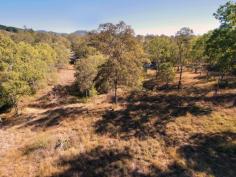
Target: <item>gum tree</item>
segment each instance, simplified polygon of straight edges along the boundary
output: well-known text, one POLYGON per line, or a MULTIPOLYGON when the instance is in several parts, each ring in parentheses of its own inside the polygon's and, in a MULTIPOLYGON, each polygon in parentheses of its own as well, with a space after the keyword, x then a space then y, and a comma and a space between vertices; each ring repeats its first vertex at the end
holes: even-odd
POLYGON ((117 90, 119 86, 123 86, 134 87, 140 84, 140 80, 142 75, 143 70, 142 65, 143 67, 143 50, 142 46, 135 37, 133 29, 129 26, 122 22, 119 23, 114 25, 115 24, 108 23, 100 25, 97 31, 93 36, 91 40, 92 40, 93 46, 103 53, 108 58, 107 62, 102 65, 98 74, 97 81, 97 86, 101 85, 105 85, 109 88, 113 88, 115 93, 115 103, 117 103, 117 90))
POLYGON ((180 90, 182 86, 182 82, 183 68, 189 58, 190 49, 191 45, 191 41, 193 34, 193 30, 187 27, 183 27, 185 28, 182 28, 177 32, 175 37, 178 50, 178 64, 180 69, 179 74, 178 90, 180 90))

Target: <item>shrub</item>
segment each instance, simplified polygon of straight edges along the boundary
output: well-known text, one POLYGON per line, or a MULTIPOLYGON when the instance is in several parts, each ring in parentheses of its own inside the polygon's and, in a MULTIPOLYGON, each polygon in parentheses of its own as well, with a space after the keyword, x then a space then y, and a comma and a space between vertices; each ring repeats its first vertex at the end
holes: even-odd
POLYGON ((175 70, 172 64, 170 63, 164 63, 160 65, 159 74, 159 76, 162 82, 165 82, 166 84, 167 85, 174 80, 175 76, 175 70))
POLYGON ((99 54, 94 55, 90 56, 89 57, 78 60, 76 64, 76 75, 75 73, 76 81, 76 85, 78 89, 81 94, 86 96, 91 96, 92 93, 94 93, 94 81, 98 73, 98 69, 99 67, 106 59, 103 55, 99 54))

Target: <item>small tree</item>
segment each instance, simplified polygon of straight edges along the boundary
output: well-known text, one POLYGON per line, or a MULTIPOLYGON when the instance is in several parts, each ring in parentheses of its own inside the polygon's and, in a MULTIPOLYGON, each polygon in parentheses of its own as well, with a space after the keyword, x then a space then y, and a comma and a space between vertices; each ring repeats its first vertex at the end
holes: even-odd
POLYGON ((181 28, 176 34, 175 39, 176 37, 176 41, 178 48, 179 61, 178 63, 180 68, 179 77, 178 89, 179 91, 182 85, 182 77, 184 64, 186 63, 188 58, 189 58, 190 49, 191 45, 191 39, 193 35, 193 30, 189 29, 191 28, 183 27, 185 28, 181 28))
POLYGON ((4 80, 0 87, 1 93, 1 98, 4 102, 6 104, 12 105, 15 109, 16 114, 18 114, 18 103, 21 97, 26 95, 30 95, 31 91, 29 86, 27 82, 21 80, 18 73, 13 73, 13 71, 5 82, 4 80))
POLYGON ((166 62, 170 62, 174 63, 174 58, 176 58, 176 49, 177 49, 176 45, 174 41, 171 37, 165 36, 158 36, 149 41, 147 45, 147 50, 150 55, 151 59, 152 62, 156 64, 156 79, 158 76, 158 74, 160 67, 161 64, 166 62))
POLYGON ((225 75, 228 74, 232 73, 234 69, 236 61, 236 7, 236 3, 232 2, 229 2, 219 8, 217 12, 217 13, 214 14, 215 18, 219 20, 221 24, 219 28, 214 30, 209 38, 206 43, 205 53, 208 55, 209 59, 209 63, 218 71, 220 76, 218 82, 216 92, 217 92, 219 85, 220 81, 223 80, 225 75))
POLYGON ((86 96, 86 97, 90 95, 89 91, 90 92, 94 85, 94 81, 98 73, 98 67, 103 64, 106 60, 106 59, 103 55, 99 54, 95 55, 93 55, 86 58, 81 59, 77 61, 76 66, 76 75, 75 73, 76 81, 76 85, 77 85, 80 92, 86 96))
POLYGON ((161 81, 166 83, 166 86, 168 86, 168 84, 174 80, 175 76, 175 70, 173 66, 170 62, 166 63, 162 63, 160 66, 159 76, 161 80, 161 81))
POLYGON ((197 73, 199 68, 201 68, 201 66, 207 62, 209 58, 208 57, 205 53, 205 49, 207 40, 208 40, 211 33, 210 32, 200 36, 196 36, 192 41, 192 45, 190 53, 191 57, 191 61, 193 65, 195 72, 196 73, 197 73))

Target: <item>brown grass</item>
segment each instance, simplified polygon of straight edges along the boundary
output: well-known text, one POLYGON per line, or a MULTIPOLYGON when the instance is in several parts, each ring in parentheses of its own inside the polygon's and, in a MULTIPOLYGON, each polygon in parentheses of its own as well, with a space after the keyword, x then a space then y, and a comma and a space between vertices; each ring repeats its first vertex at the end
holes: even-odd
MULTIPOLYGON (((170 177, 174 176, 203 177, 232 177, 236 176, 235 166, 236 150, 236 109, 233 105, 235 98, 236 88, 222 89, 216 97, 212 88, 215 81, 207 82, 196 75, 188 72, 184 72, 184 88, 180 93, 173 87, 167 90, 143 91, 120 93, 119 103, 116 107, 110 103, 110 96, 104 95, 97 96, 84 103, 79 102, 75 97, 67 92, 72 81, 73 75, 70 69, 69 76, 61 77, 69 73, 64 70, 60 76, 63 81, 59 81, 62 89, 43 92, 23 107, 20 117, 14 117, 4 122, 0 129, 0 176, 25 177, 50 177, 79 176, 83 177, 104 176, 117 176, 170 177), (55 96, 47 99, 48 94, 55 96)), ((151 73, 148 78, 153 77, 151 73)))

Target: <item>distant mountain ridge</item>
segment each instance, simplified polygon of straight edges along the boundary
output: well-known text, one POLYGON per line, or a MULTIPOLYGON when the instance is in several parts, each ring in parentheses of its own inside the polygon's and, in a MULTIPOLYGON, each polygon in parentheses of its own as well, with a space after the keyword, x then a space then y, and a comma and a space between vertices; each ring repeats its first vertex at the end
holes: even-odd
POLYGON ((50 33, 62 35, 68 35, 68 33, 62 33, 51 31, 42 30, 38 30, 35 32, 44 33, 50 33))
POLYGON ((19 28, 9 26, 1 25, 0 26, 0 30, 4 30, 5 31, 17 33, 18 32, 21 30, 24 30, 19 28))
POLYGON ((89 32, 90 31, 83 30, 79 30, 72 33, 73 34, 83 36, 87 35, 89 32))
MULTIPOLYGON (((84 36, 86 35, 90 32, 86 30, 78 30, 72 33, 60 33, 51 31, 43 30, 35 30, 36 32, 45 33, 52 33, 64 35, 72 34, 82 36, 84 36)), ((33 30, 31 29, 26 29, 14 27, 10 26, 0 25, 0 30, 2 30, 10 32, 16 33, 20 31, 27 30, 33 30)))

